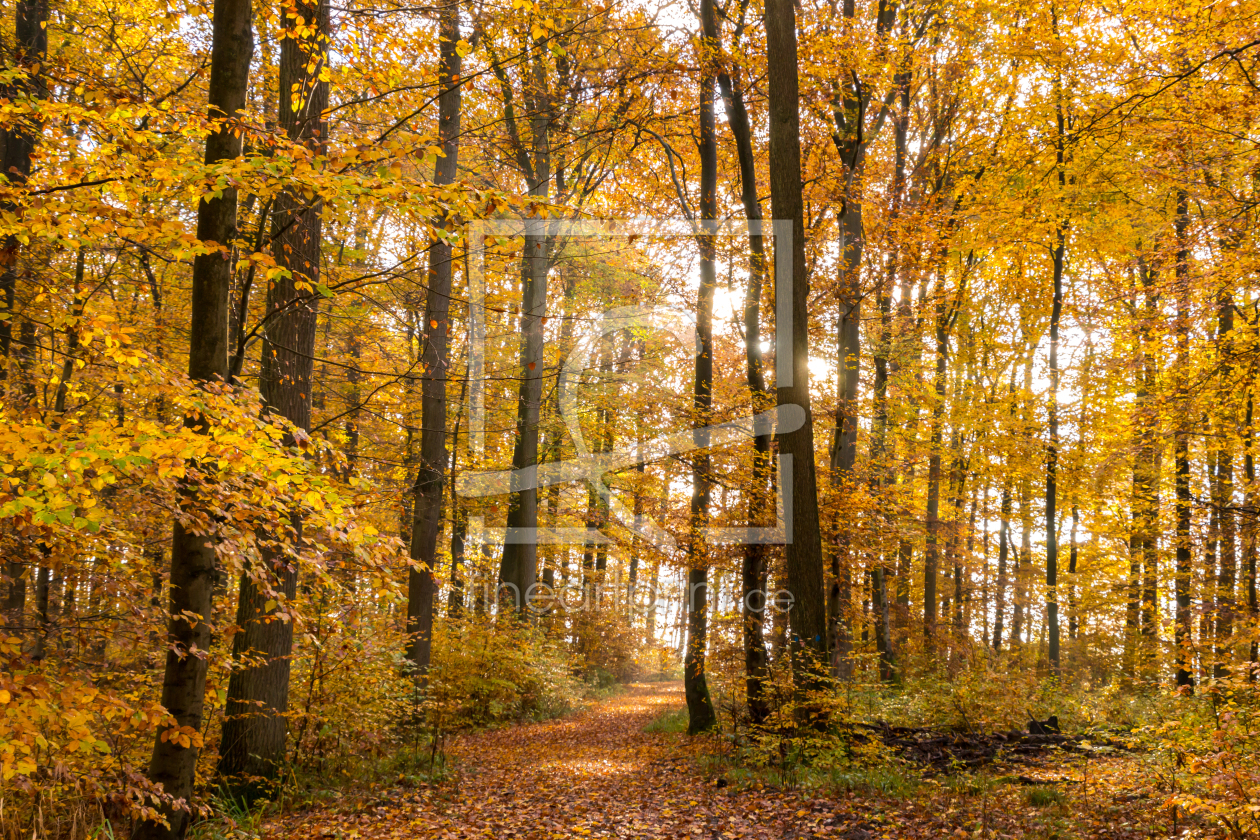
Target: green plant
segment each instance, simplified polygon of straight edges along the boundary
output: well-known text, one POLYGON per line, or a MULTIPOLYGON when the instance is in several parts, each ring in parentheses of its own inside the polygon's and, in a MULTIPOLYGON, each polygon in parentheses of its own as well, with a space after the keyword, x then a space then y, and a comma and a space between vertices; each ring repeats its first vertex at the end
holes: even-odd
POLYGON ((687 731, 688 723, 688 712, 686 707, 667 711, 647 725, 644 729, 645 732, 652 733, 683 734, 687 731))
POLYGON ((1037 785, 1026 788, 1024 792, 1024 801, 1032 807, 1041 808, 1063 805, 1066 801, 1066 797, 1063 791, 1053 787, 1037 785))
POLYGON ((873 793, 897 799, 907 799, 917 795, 922 785, 922 780, 915 771, 893 764, 884 764, 872 766, 856 766, 833 768, 826 777, 830 787, 841 792, 856 792, 873 793))
POLYGON ((961 772, 944 777, 941 783, 943 788, 952 795, 970 797, 985 795, 1000 783, 993 776, 961 772))

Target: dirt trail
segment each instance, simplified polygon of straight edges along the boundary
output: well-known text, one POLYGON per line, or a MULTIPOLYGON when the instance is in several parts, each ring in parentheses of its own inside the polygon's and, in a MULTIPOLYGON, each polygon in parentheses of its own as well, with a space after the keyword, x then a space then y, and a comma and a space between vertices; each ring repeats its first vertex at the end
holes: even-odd
MULTIPOLYGON (((729 785, 696 760, 702 751, 721 748, 712 740, 643 731, 647 725, 668 710, 684 706, 681 683, 632 685, 626 692, 564 719, 460 736, 447 745, 458 766, 454 778, 441 785, 385 788, 323 809, 280 817, 263 828, 264 838, 328 840, 564 840, 594 838, 698 840, 838 838, 842 840, 916 840, 975 837, 997 840, 1089 838, 1128 840, 1150 836, 1152 808, 1145 782, 1131 777, 1132 768, 1120 762, 1109 780, 1103 762, 1092 762, 1091 778, 1113 794, 1129 788, 1123 806, 1111 797, 1075 797, 1076 784, 1061 787, 1067 800, 1060 807, 1030 808, 1018 786, 997 787, 982 796, 958 795, 940 781, 926 782, 904 799, 871 791, 823 794, 764 787, 751 779, 729 785)), ((1060 778, 1075 768, 1053 764, 1041 769, 1048 778, 1060 778)), ((1036 772, 1023 764, 1020 772, 1036 772)))
MULTIPOLYGON (((601 837, 646 838, 771 838, 819 836, 817 829, 801 831, 820 816, 815 808, 777 792, 747 791, 737 794, 703 775, 691 759, 694 747, 676 735, 644 732, 644 727, 667 711, 684 705, 681 683, 633 684, 626 692, 567 718, 457 737, 446 747, 458 765, 457 777, 443 786, 383 793, 376 803, 347 814, 316 813, 270 826, 269 837, 378 838, 521 838, 528 840, 601 837)), ((865 834, 825 831, 826 836, 869 837, 865 834)))

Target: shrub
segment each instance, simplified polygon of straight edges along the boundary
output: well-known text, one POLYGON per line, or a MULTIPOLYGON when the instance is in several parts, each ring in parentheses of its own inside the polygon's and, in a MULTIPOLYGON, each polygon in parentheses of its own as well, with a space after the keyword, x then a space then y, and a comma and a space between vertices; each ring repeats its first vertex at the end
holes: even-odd
POLYGON ((582 697, 582 683, 574 674, 580 670, 561 642, 550 639, 537 627, 505 618, 495 621, 474 616, 437 622, 434 632, 433 657, 426 700, 426 713, 434 729, 446 730, 490 725, 503 722, 555 717, 569 711, 582 697))

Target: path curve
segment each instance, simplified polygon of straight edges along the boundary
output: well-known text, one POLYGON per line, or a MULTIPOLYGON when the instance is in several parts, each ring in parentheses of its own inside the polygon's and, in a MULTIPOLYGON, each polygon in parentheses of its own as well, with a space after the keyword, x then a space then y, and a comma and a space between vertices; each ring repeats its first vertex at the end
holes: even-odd
MULTIPOLYGON (((327 812, 315 819, 273 827, 268 836, 331 838, 345 840, 377 838, 557 840, 575 838, 701 838, 709 840, 736 838, 791 838, 820 836, 818 807, 776 791, 745 790, 739 793, 705 776, 694 760, 699 745, 679 735, 643 731, 654 719, 685 704, 681 683, 630 684, 625 692, 565 718, 460 736, 446 745, 459 770, 448 784, 401 792, 334 820, 327 812)), ((824 830, 827 837, 866 837, 871 835, 824 830)))

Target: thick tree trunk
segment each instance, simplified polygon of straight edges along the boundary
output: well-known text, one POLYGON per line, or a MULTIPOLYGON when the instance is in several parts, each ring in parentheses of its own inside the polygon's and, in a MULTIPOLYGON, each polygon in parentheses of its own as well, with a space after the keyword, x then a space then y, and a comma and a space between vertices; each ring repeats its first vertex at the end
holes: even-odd
MULTIPOLYGON (((19 270, 18 254, 21 246, 16 236, 9 235, 5 240, 0 255, 0 311, 8 317, 0 318, 0 381, 12 379, 6 394, 11 406, 31 402, 34 396, 33 380, 27 375, 20 385, 25 393, 19 397, 17 377, 11 377, 10 364, 15 357, 24 372, 29 370, 33 361, 34 323, 22 318, 18 350, 13 350, 12 337, 19 270)), ((49 15, 49 0, 17 0, 15 12, 13 51, 2 58, 6 67, 12 69, 20 67, 27 72, 26 81, 0 87, 0 95, 14 100, 23 92, 30 98, 42 97, 46 91, 40 69, 46 58, 48 42, 45 28, 49 15)), ((4 128, 0 134, 0 173, 15 187, 26 183, 32 171, 32 155, 37 139, 36 133, 26 128, 4 128)), ((27 584, 24 576, 28 565, 19 559, 9 559, 5 566, 8 589, 5 602, 5 620, 10 633, 23 637, 27 584)), ((10 202, 0 202, 0 210, 11 211, 16 209, 10 202)))
MULTIPOLYGON (((3 86, 0 95, 14 100, 22 93, 31 98, 42 97, 46 91, 41 70, 46 58, 48 42, 45 26, 49 18, 49 0, 19 0, 16 4, 12 52, 2 57, 7 69, 23 68, 28 77, 22 82, 3 86)), ((15 310, 17 283, 19 272, 17 255, 21 246, 15 235, 6 237, 0 257, 3 267, 0 271, 0 305, 9 317, 0 320, 0 379, 7 378, 12 340, 13 314, 15 310)), ((29 179, 32 168, 32 155, 37 139, 37 133, 25 127, 4 128, 0 141, 0 172, 13 186, 21 186, 29 179)), ((3 202, 0 210, 12 211, 14 207, 9 202, 3 202)))
POLYGON ((796 600, 790 614, 794 668, 797 690, 804 694, 819 687, 826 664, 827 625, 814 453, 814 439, 809 387, 808 268, 805 258, 805 233, 801 173, 799 97, 795 8, 791 0, 768 0, 765 15, 769 85, 769 157, 773 219, 792 223, 790 243, 776 236, 776 301, 791 301, 790 317, 780 319, 776 328, 790 338, 790 352, 781 342, 777 358, 779 405, 800 405, 806 418, 799 431, 779 435, 780 455, 792 457, 793 486, 783 489, 791 493, 793 510, 792 537, 786 548, 787 585, 796 600))
MULTIPOLYGON (((133 840, 163 840, 183 837, 188 826, 202 720, 206 678, 205 652, 210 648, 216 566, 215 545, 211 539, 175 523, 171 555, 168 643, 161 703, 174 720, 157 734, 148 776, 174 800, 159 810, 167 825, 152 819, 138 822, 132 832, 133 840)), ((223 382, 228 376, 227 330, 232 266, 228 249, 236 236, 237 188, 227 185, 220 196, 199 203, 197 238, 223 249, 196 257, 193 264, 189 364, 189 377, 196 383, 223 382)), ((241 131, 231 122, 245 106, 250 63, 253 53, 251 0, 216 0, 214 5, 209 94, 210 114, 226 120, 206 141, 205 160, 208 166, 240 156, 242 146, 241 131)), ((188 487, 181 502, 186 515, 198 515, 197 489, 188 487)), ((204 417, 187 417, 185 423, 206 432, 204 417)))
MULTIPOLYGON (((546 219, 532 217, 525 220, 524 249, 522 255, 522 297, 520 331, 520 373, 513 462, 514 475, 518 476, 538 464, 542 393, 545 365, 543 320, 546 316, 547 289, 552 243, 546 219)), ((537 578, 537 543, 525 538, 520 529, 534 529, 538 523, 538 492, 536 487, 520 487, 514 477, 507 518, 508 540, 504 547, 501 564, 499 599, 504 608, 524 612, 537 578)), ((531 58, 531 92, 526 102, 532 138, 529 152, 520 144, 517 149, 518 166, 525 177, 530 197, 544 202, 550 197, 551 171, 551 135, 553 112, 546 76, 545 58, 535 53, 531 58)), ((514 136, 518 136, 515 117, 508 118, 514 136)), ((534 49, 541 51, 543 46, 535 44, 534 49)))
MULTIPOLYGON (((234 659, 257 662, 233 671, 229 681, 217 775, 235 796, 247 802, 272 794, 283 770, 287 744, 287 712, 294 628, 291 620, 274 618, 272 613, 287 611, 297 593, 297 560, 303 548, 303 525, 300 513, 292 512, 284 529, 266 536, 257 565, 242 572, 233 646, 234 659)), ((282 416, 300 430, 309 431, 311 424, 313 369, 320 281, 323 204, 318 195, 308 199, 301 191, 286 189, 277 196, 272 217, 272 249, 277 265, 288 269, 288 276, 278 275, 268 287, 259 386, 267 413, 282 416)), ((299 15, 314 27, 309 36, 300 36, 294 28, 281 43, 279 75, 279 125, 291 141, 321 155, 327 144, 328 84, 318 79, 325 65, 330 22, 328 0, 317 0, 298 5, 299 15), (301 98, 286 94, 300 90, 301 98)))
MULTIPOLYGON (((413 522, 409 554, 412 562, 408 577, 407 654, 415 680, 423 682, 430 665, 436 581, 437 543, 442 530, 441 516, 444 500, 445 472, 449 459, 447 447, 447 382, 450 377, 449 341, 452 327, 449 314, 453 272, 453 250, 450 242, 437 235, 430 242, 427 298, 424 317, 420 323, 422 400, 421 440, 418 472, 413 491, 413 522)), ((461 109, 461 58, 457 48, 460 37, 458 0, 446 0, 439 10, 439 141, 444 155, 436 160, 433 183, 442 186, 453 183, 457 172, 461 109)))

